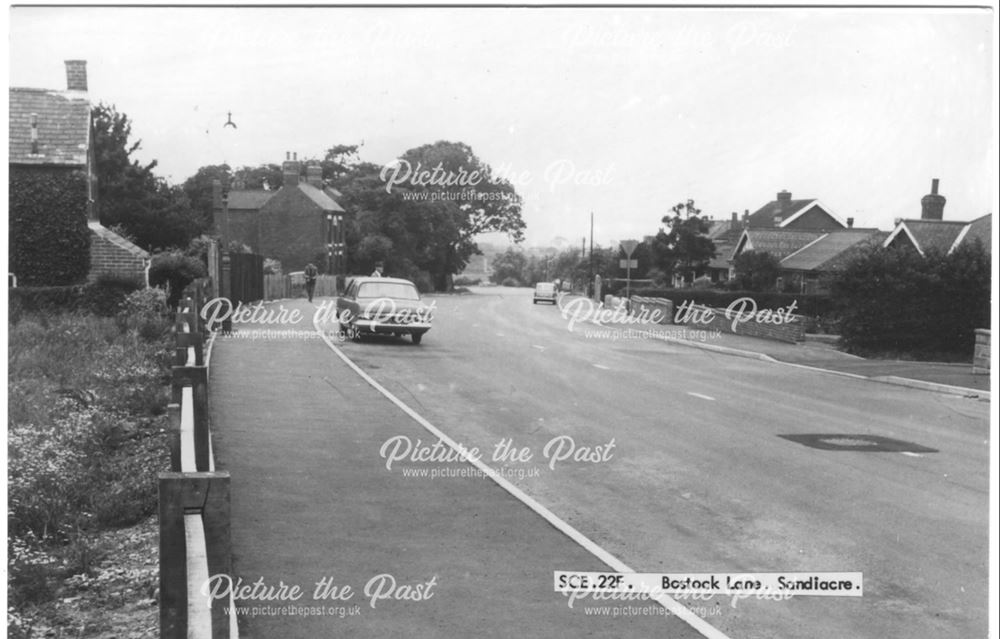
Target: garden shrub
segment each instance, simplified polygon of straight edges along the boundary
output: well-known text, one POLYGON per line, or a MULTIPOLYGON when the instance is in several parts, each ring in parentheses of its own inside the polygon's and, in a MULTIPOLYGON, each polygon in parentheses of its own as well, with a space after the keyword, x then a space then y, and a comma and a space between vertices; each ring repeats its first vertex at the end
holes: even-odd
POLYGON ((990 326, 990 256, 981 243, 961 245, 951 255, 929 250, 924 257, 912 250, 895 248, 875 248, 859 256, 844 268, 833 281, 831 290, 839 306, 842 342, 850 350, 860 353, 884 353, 899 356, 938 357, 943 354, 971 356, 974 346, 974 330, 990 326))

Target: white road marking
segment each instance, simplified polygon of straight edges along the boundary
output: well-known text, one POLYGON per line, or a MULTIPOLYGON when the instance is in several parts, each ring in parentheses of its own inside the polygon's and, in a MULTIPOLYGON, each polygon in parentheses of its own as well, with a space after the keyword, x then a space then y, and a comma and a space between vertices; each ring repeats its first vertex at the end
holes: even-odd
POLYGON ((901 454, 908 456, 915 457, 923 457, 923 455, 921 454, 908 451, 901 451, 901 454))
POLYGON ((715 398, 700 393, 694 392, 690 392, 690 391, 686 394, 696 397, 711 401, 715 401, 715 398))
POLYGON ((593 364, 594 367, 599 369, 606 370, 610 370, 610 368, 606 366, 598 364, 593 364))
MULTIPOLYGON (((551 511, 518 488, 492 468, 478 459, 466 459, 467 463, 471 464, 553 526, 618 573, 632 573, 636 571, 557 516, 551 511)), ((429 432, 452 449, 461 458, 463 448, 448 436, 391 393, 344 354, 315 324, 314 319, 314 326, 321 338, 334 353, 363 379, 429 432)), ((675 599, 665 594, 649 594, 649 599, 655 601, 708 639, 731 639, 727 636, 675 599)))
POLYGON ((533 348, 543 351, 546 350, 546 347, 538 345, 532 345, 533 348))

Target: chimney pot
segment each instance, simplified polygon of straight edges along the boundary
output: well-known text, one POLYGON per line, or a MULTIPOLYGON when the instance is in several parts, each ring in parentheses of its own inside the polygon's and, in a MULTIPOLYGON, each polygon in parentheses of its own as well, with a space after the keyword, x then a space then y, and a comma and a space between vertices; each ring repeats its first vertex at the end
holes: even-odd
POLYGON ((306 167, 306 177, 308 184, 320 189, 323 189, 322 170, 322 166, 311 164, 306 167))
POLYGON ((921 204, 922 210, 921 215, 921 219, 930 220, 943 220, 943 210, 946 202, 946 198, 938 193, 939 180, 935 177, 932 181, 932 190, 930 194, 924 196, 921 200, 921 204))
POLYGON ((79 91, 86 92, 88 89, 87 83, 86 60, 66 60, 65 63, 67 78, 67 91, 79 91))
POLYGON ((293 187, 297 186, 299 182, 300 166, 298 162, 295 158, 298 154, 295 153, 291 154, 292 159, 288 159, 282 164, 283 186, 293 187))

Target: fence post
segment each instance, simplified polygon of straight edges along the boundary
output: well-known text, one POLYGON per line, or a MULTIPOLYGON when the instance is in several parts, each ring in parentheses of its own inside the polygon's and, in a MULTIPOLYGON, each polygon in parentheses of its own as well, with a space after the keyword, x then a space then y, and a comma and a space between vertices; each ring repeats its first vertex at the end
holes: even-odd
MULTIPOLYGON (((202 597, 200 592, 188 593, 187 566, 188 552, 184 519, 185 514, 200 514, 204 528, 209 577, 220 574, 231 575, 230 500, 230 476, 228 472, 200 472, 196 473, 160 472, 159 476, 160 552, 160 617, 161 639, 186 639, 188 635, 188 596, 202 597)), ((228 639, 230 618, 226 611, 230 603, 226 600, 212 603, 212 639, 228 639)))
POLYGON ((194 347, 195 357, 195 365, 200 366, 204 366, 204 350, 202 336, 201 332, 183 333, 175 333, 177 355, 175 361, 176 365, 187 365, 188 347, 194 347))
POLYGON ((182 475, 178 473, 159 473, 159 535, 160 639, 187 639, 187 581, 186 540, 184 522, 184 512, 182 475))
POLYGON ((172 402, 180 404, 182 400, 183 388, 188 386, 192 387, 194 424, 195 462, 197 471, 208 471, 210 467, 210 456, 208 410, 207 367, 203 366, 172 366, 173 377, 172 384, 172 402))
POLYGON ((168 418, 168 441, 170 452, 170 465, 171 471, 177 472, 181 472, 181 406, 176 403, 169 403, 166 408, 166 414, 168 418))
MULTIPOLYGON (((230 477, 228 472, 214 472, 210 478, 209 489, 204 502, 203 523, 208 561, 209 576, 218 575, 232 575, 231 557, 232 553, 230 519, 230 477)), ((212 607, 212 639, 230 639, 230 624, 231 618, 228 612, 230 600, 216 602, 212 607)))

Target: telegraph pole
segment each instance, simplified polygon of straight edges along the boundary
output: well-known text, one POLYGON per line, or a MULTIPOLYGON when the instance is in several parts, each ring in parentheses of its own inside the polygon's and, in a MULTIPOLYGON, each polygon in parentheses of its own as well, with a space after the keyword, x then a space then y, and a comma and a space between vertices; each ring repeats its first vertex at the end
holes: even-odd
POLYGON ((594 280, 593 251, 593 242, 594 220, 594 216, 593 211, 591 211, 590 220, 590 243, 589 266, 589 281, 588 288, 593 286, 594 280))

